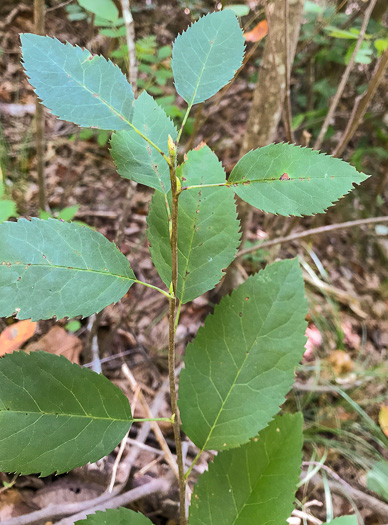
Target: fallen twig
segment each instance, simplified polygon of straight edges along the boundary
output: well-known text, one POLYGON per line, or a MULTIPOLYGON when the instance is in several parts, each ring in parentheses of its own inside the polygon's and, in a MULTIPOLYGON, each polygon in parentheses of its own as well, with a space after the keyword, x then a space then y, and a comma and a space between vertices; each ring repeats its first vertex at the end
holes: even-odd
MULTIPOLYGON (((155 436, 159 443, 164 453, 166 460, 176 477, 178 477, 178 473, 176 461, 173 456, 159 427, 156 422, 151 422, 150 424, 155 436)), ((133 375, 125 363, 122 367, 122 371, 123 373, 130 383, 132 389, 135 390, 138 385, 133 375)), ((148 418, 152 418, 154 417, 150 408, 142 392, 140 390, 139 395, 139 400, 145 411, 148 418)))
MULTIPOLYGON (((328 481, 328 485, 331 491, 341 495, 348 496, 357 501, 359 505, 373 510, 376 514, 380 515, 383 519, 388 519, 388 504, 371 495, 367 494, 360 490, 356 489, 352 487, 345 487, 339 483, 335 481, 328 481)), ((320 476, 316 474, 310 481, 317 487, 322 484, 322 480, 320 476)))
POLYGON ((248 248, 239 251, 236 257, 240 257, 256 251, 265 248, 286 242, 295 240, 321 233, 325 233, 330 231, 368 224, 388 222, 388 216, 384 216, 380 217, 375 217, 351 221, 319 227, 288 235, 289 236, 282 237, 264 242, 248 248))
POLYGON ((72 525, 77 521, 85 519, 87 515, 95 513, 97 511, 104 511, 111 508, 117 508, 122 506, 126 506, 135 501, 155 493, 165 493, 170 487, 170 481, 167 479, 156 479, 150 482, 112 498, 92 507, 90 507, 68 518, 63 519, 56 524, 59 525, 72 525))

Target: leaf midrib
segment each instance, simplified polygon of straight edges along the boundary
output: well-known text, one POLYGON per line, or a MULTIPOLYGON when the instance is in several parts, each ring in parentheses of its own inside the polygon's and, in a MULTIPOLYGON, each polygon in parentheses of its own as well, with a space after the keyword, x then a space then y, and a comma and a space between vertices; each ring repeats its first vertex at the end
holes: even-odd
POLYGON ((53 268, 71 271, 75 271, 91 273, 95 273, 101 275, 113 277, 130 281, 136 281, 136 277, 133 278, 118 274, 98 270, 94 270, 85 268, 78 268, 74 267, 49 264, 22 263, 20 262, 14 263, 10 263, 3 260, 0 264, 1 265, 9 267, 17 267, 19 268, 23 266, 28 266, 27 270, 31 267, 39 267, 49 269, 55 269, 53 268))
MULTIPOLYGON (((188 271, 190 258, 193 249, 193 245, 195 236, 195 227, 199 218, 199 216, 201 205, 201 201, 199 198, 199 192, 197 193, 198 199, 196 208, 196 212, 193 216, 194 218, 193 222, 192 235, 187 244, 188 247, 186 259, 186 263, 183 269, 184 271, 182 277, 182 284, 180 298, 179 297, 180 302, 183 302, 184 294, 188 276, 190 275, 186 273, 188 271)), ((202 182, 203 177, 200 181, 202 182)))
MULTIPOLYGON (((337 175, 335 176, 327 174, 327 176, 314 176, 298 177, 294 178, 290 177, 290 180, 284 180, 282 181, 278 178, 272 178, 250 179, 242 179, 234 181, 229 179, 227 186, 241 185, 248 185, 251 183, 269 183, 277 182, 285 184, 292 182, 299 182, 301 183, 306 182, 310 183, 316 180, 327 180, 328 182, 334 179, 351 179, 348 175, 343 176, 337 175)), ((355 180, 354 183, 358 183, 355 180)))
POLYGON ((198 76, 198 79, 196 85, 194 89, 193 95, 189 104, 190 109, 193 106, 196 95, 199 88, 200 82, 206 68, 207 63, 209 59, 214 46, 216 45, 216 40, 220 31, 220 27, 216 32, 216 33, 214 37, 214 41, 212 44, 210 38, 209 41, 210 47, 205 59, 203 62, 203 65, 201 70, 198 76))
MULTIPOLYGON (((217 425, 219 419, 230 396, 232 392, 235 387, 237 381, 244 368, 247 361, 250 356, 253 347, 257 344, 258 340, 262 337, 262 329, 269 317, 274 306, 277 301, 282 288, 279 288, 276 298, 273 301, 265 319, 263 321, 262 326, 260 331, 247 351, 243 361, 237 371, 234 380, 231 385, 229 390, 223 401, 208 435, 204 444, 201 448, 201 451, 205 450, 207 444, 212 436, 213 432, 217 425)), ((242 318, 240 318, 240 322, 242 322, 242 318)), ((244 330, 241 331, 244 333, 244 330)))
POLYGON ((6 410, 0 410, 0 414, 18 414, 31 415, 50 416, 56 419, 61 417, 94 420, 114 422, 124 422, 129 423, 133 421, 133 418, 128 419, 109 417, 95 416, 87 414, 84 415, 80 414, 76 414, 60 413, 39 411, 23 410, 6 410))

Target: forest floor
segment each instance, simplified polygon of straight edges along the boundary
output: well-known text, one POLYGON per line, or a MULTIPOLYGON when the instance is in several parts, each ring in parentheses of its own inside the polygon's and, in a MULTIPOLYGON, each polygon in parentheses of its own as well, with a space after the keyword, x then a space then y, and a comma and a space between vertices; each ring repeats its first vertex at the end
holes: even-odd
MULTIPOLYGON (((335 516, 347 515, 357 508, 366 525, 388 524, 388 503, 367 488, 366 473, 377 460, 388 457, 381 438, 384 407, 388 405, 387 357, 388 335, 388 225, 383 223, 344 228, 279 243, 240 258, 238 268, 244 278, 275 260, 299 256, 303 269, 309 306, 308 345, 293 388, 285 405, 286 410, 303 410, 305 419, 304 473, 323 457, 335 516)), ((71 331, 67 320, 39 322, 30 338, 21 348, 28 351, 39 349, 64 355, 74 362, 90 366, 92 361, 91 344, 96 334, 103 373, 122 389, 131 401, 136 418, 147 417, 147 404, 155 417, 169 417, 166 382, 167 375, 168 303, 161 295, 134 285, 120 303, 108 307, 94 320, 84 319, 71 331), (144 395, 146 404, 140 403, 139 386, 144 395)), ((48 205, 54 215, 65 208, 76 206, 75 220, 86 222, 114 242, 127 198, 130 206, 123 229, 125 236, 118 248, 128 257, 137 278, 163 287, 149 256, 146 221, 151 192, 146 187, 129 183, 117 174, 105 136, 96 132, 87 138, 74 124, 58 120, 45 109, 45 171, 48 205)), ((19 33, 34 31, 32 4, 3 0, 0 7, 0 163, 4 179, 21 217, 39 216, 36 159, 34 136, 35 96, 21 65, 19 33)), ((63 506, 94 498, 103 492, 111 481, 117 448, 108 458, 58 477, 21 476, 8 488, 12 475, 0 474, 4 486, 0 491, 0 522, 56 504, 63 506)), ((197 132, 186 136, 180 154, 204 141, 215 150, 228 174, 236 163, 249 112, 254 85, 252 81, 262 49, 260 45, 252 58, 222 98, 215 97, 194 111, 192 125, 197 132)), ((324 215, 305 218, 266 216, 257 209, 254 213, 245 247, 312 228, 388 214, 387 161, 377 163, 372 154, 365 154, 362 169, 373 176, 324 215)), ((144 485, 152 478, 168 476, 169 468, 156 435, 135 424, 131 429, 126 447, 116 474, 116 483, 127 482, 127 489, 144 485)), ((136 39, 156 34, 157 47, 168 45, 191 21, 191 14, 178 2, 155 2, 146 7, 139 1, 134 3, 136 39)), ((46 34, 108 56, 118 47, 117 40, 97 35, 97 30, 86 20, 70 21, 63 6, 47 11, 46 34)), ((208 293, 183 307, 178 332, 178 359, 180 363, 187 342, 191 341, 222 293, 219 287, 215 293, 208 293)), ((177 514, 177 490, 173 484, 168 497, 150 496, 137 501, 132 507, 147 515, 155 524, 175 524, 177 514)), ((329 502, 318 474, 296 494, 304 509, 318 520, 325 521, 329 502)), ((184 102, 175 93, 171 79, 163 86, 154 82, 144 70, 139 77, 159 89, 162 96, 173 96, 176 111, 184 109, 184 102)), ((371 147, 374 140, 369 118, 361 127, 354 142, 344 154, 345 161, 351 157, 356 143, 367 136, 371 147)), ((371 109, 380 115, 382 124, 388 113, 383 101, 386 85, 377 94, 371 109)), ((352 100, 349 94, 342 104, 340 125, 344 125, 352 109, 352 100)), ((166 423, 160 425, 165 439, 174 451, 172 428, 166 423)), ((302 74, 293 76, 292 90, 303 89, 302 74)), ((15 319, 0 320, 0 333, 15 323, 15 319)), ((209 454, 198 463, 197 472, 205 470, 209 454)), ((196 456, 195 445, 188 444, 188 458, 196 456)), ((305 130, 301 127, 295 135, 300 142, 305 130)), ((277 141, 285 140, 280 126, 277 141)), ((329 140, 323 147, 329 153, 332 144, 329 140)), ((212 9, 214 5, 204 3, 203 8, 212 9)), ((57 522, 48 518, 40 523, 57 522)))

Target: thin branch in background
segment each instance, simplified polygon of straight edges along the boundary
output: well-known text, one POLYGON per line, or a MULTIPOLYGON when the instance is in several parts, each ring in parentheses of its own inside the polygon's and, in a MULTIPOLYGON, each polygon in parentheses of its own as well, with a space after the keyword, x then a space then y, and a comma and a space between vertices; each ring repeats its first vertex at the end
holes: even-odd
MULTIPOLYGON (((46 192, 44 166, 44 155, 45 151, 44 136, 45 127, 44 116, 44 109, 37 96, 36 97, 35 125, 36 127, 36 148, 37 164, 38 186, 39 190, 38 197, 38 202, 40 210, 46 210, 46 192)), ((43 35, 45 27, 45 9, 44 0, 34 0, 34 30, 36 35, 43 35)))
MULTIPOLYGON (((352 487, 346 489, 340 482, 328 480, 328 485, 331 491, 342 496, 350 497, 361 506, 372 510, 382 518, 384 519, 388 519, 388 504, 372 496, 352 487)), ((316 475, 309 481, 317 488, 322 485, 322 480, 320 476, 316 475)), ((302 480, 304 475, 302 474, 302 480)))
MULTIPOLYGON (((298 54, 305 50, 305 48, 309 46, 314 42, 314 38, 327 26, 330 25, 338 13, 347 2, 349 0, 342 0, 340 4, 336 6, 335 10, 329 18, 323 20, 316 25, 314 31, 308 39, 300 43, 297 48, 297 52, 298 54)), ((315 44, 311 52, 297 65, 303 64, 315 55, 321 44, 315 44)), ((360 15, 357 11, 356 16, 360 15)))
POLYGON ((73 0, 68 0, 50 8, 46 9, 46 13, 53 11, 66 6, 75 1, 73 0))
POLYGON ((89 332, 89 343, 92 363, 91 368, 94 372, 98 373, 102 373, 101 360, 100 362, 98 339, 98 334, 97 334, 102 314, 102 311, 96 314, 92 314, 89 318, 87 328, 89 332))
POLYGON ((23 4, 19 4, 18 6, 14 7, 11 11, 3 21, 0 21, 0 30, 4 30, 7 26, 11 24, 13 21, 20 13, 27 12, 31 11, 31 7, 23 4))
MULTIPOLYGON (((157 422, 150 422, 150 425, 160 446, 163 451, 166 460, 175 476, 176 476, 178 480, 178 473, 177 464, 169 448, 157 422)), ((129 368, 126 364, 122 364, 122 372, 129 382, 132 390, 135 391, 139 387, 134 377, 129 368)), ((145 411, 147 418, 153 418, 154 416, 141 390, 140 389, 139 396, 139 400, 142 406, 145 411)), ((163 393, 165 388, 162 388, 163 393)))
MULTIPOLYGON (((130 431, 128 430, 120 445, 119 450, 116 457, 113 465, 111 478, 108 489, 108 492, 112 492, 115 484, 117 473, 118 468, 123 454, 127 443, 127 439, 130 431)), ((140 386, 138 386, 134 393, 133 400, 131 406, 131 411, 132 415, 134 415, 140 391, 140 386)))
MULTIPOLYGON (((129 0, 121 0, 122 11, 126 30, 126 38, 128 50, 129 67, 128 68, 128 79, 132 86, 132 89, 135 95, 137 90, 137 64, 136 57, 135 34, 134 22, 130 8, 129 0)), ((131 209, 130 204, 133 188, 137 184, 129 182, 120 219, 118 225, 115 242, 119 248, 125 236, 125 229, 129 214, 131 209)))
POLYGON ((379 85, 383 79, 385 70, 388 64, 388 49, 386 49, 382 56, 379 59, 377 63, 367 90, 364 95, 360 95, 356 100, 349 120, 345 130, 334 151, 332 156, 336 157, 340 156, 353 136, 361 122, 370 103, 379 85))
POLYGON ((324 122, 314 145, 314 149, 320 149, 328 128, 333 117, 348 80, 350 74, 354 66, 356 57, 364 40, 366 31, 372 12, 377 0, 370 0, 369 4, 365 12, 362 24, 355 47, 348 64, 342 76, 340 83, 334 96, 324 122))
POLYGON ((86 519, 87 515, 93 514, 97 511, 105 511, 109 509, 127 506, 137 500, 148 497, 155 493, 159 494, 167 492, 169 490, 171 481, 167 478, 164 479, 160 478, 151 481, 110 499, 93 507, 83 511, 73 516, 64 519, 57 523, 57 525, 73 525, 75 522, 86 519))
POLYGON ((308 236, 335 230, 376 223, 388 222, 388 216, 382 216, 380 217, 375 217, 351 221, 319 227, 292 234, 285 237, 281 237, 276 239, 270 240, 242 250, 238 252, 236 258, 252 253, 258 250, 279 244, 303 238, 308 236))
POLYGON ((284 0, 284 21, 285 39, 284 43, 285 59, 285 117, 284 122, 285 126, 285 130, 287 141, 291 143, 294 142, 292 130, 292 115, 290 95, 290 74, 289 51, 289 7, 288 0, 284 0))
POLYGON ((135 35, 134 22, 132 14, 130 8, 130 4, 129 0, 121 0, 122 11, 125 25, 126 29, 126 36, 128 49, 129 65, 128 77, 131 84, 132 84, 132 88, 135 94, 137 89, 137 63, 136 58, 135 35))

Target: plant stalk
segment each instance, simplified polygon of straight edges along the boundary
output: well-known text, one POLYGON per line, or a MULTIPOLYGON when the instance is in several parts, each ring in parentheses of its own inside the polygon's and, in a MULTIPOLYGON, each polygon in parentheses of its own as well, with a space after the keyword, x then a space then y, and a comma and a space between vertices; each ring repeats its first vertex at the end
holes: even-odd
POLYGON ((168 358, 169 380, 171 406, 173 417, 175 416, 173 426, 177 460, 179 479, 180 511, 180 525, 187 525, 185 503, 186 483, 184 473, 184 468, 180 430, 181 425, 178 411, 175 381, 175 326, 176 304, 176 295, 178 272, 178 201, 180 190, 178 187, 176 175, 176 156, 177 146, 169 136, 169 144, 170 164, 169 162, 171 185, 172 200, 171 217, 171 231, 170 236, 172 271, 172 279, 169 302, 169 339, 168 358))

